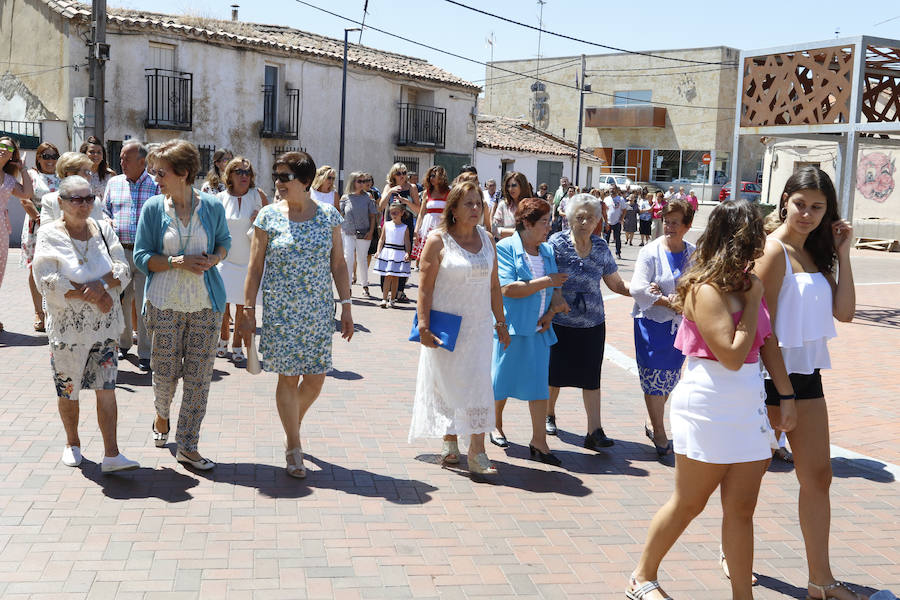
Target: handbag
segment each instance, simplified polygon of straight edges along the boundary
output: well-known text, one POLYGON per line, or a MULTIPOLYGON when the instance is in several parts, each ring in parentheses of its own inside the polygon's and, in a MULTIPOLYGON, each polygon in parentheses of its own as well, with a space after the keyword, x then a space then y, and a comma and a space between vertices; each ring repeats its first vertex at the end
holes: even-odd
MULTIPOLYGON (((454 351, 460 328, 462 317, 454 314, 435 310, 431 310, 429 314, 430 320, 430 330, 441 342, 439 347, 452 352, 454 351)), ((421 342, 418 326, 418 315, 415 314, 412 329, 409 337, 409 341, 416 342, 421 342)))

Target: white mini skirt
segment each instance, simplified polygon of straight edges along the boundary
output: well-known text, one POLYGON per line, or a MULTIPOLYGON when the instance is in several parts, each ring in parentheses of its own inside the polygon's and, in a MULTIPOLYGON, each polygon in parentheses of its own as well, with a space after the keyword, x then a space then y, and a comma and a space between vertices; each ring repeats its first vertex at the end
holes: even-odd
POLYGON ((698 461, 715 464, 732 464, 770 459, 774 448, 779 447, 769 422, 764 402, 765 396, 763 376, 758 363, 744 364, 737 372, 727 369, 717 361, 695 357, 687 357, 681 379, 672 392, 670 414, 674 452, 698 461))

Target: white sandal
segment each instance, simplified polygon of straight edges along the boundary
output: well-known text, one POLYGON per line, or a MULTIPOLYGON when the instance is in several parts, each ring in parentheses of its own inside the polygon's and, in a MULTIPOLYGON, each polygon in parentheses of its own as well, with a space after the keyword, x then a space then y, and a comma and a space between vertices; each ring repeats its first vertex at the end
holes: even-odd
MULTIPOLYGON (((629 590, 626 590, 626 598, 629 600, 644 600, 648 594, 659 589, 662 594, 660 583, 657 580, 645 582, 639 586, 634 576, 630 576, 629 590)), ((674 600, 670 596, 666 595, 662 600, 674 600)))
POLYGON ((227 340, 220 339, 217 345, 216 350, 216 357, 220 358, 224 358, 227 353, 227 340))
POLYGON ((246 357, 243 352, 243 348, 236 348, 238 349, 232 348, 232 357, 231 359, 233 363, 238 364, 238 363, 246 360, 246 357))
POLYGON ((845 583, 840 581, 834 581, 833 583, 826 585, 821 585, 808 581, 808 587, 816 588, 821 595, 821 599, 815 598, 811 595, 807 593, 806 600, 827 600, 830 598, 835 598, 835 596, 827 594, 828 592, 839 588, 843 588, 854 595, 858 599, 860 598, 859 594, 845 583))
POLYGON ((444 440, 441 455, 442 463, 457 464, 459 461, 459 452, 458 441, 444 440))
POLYGON ((303 460, 303 456, 302 447, 299 447, 285 451, 286 461, 286 470, 289 476, 300 479, 305 478, 307 473, 303 460), (289 458, 293 458, 294 464, 287 462, 289 458))

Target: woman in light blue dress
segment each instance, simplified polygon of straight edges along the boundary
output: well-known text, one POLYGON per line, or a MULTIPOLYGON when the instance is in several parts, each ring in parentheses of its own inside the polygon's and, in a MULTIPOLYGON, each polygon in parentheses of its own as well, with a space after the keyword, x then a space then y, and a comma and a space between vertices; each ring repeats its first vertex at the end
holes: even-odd
POLYGON ((491 433, 491 442, 501 447, 509 446, 503 430, 502 415, 508 396, 529 402, 533 433, 529 447, 532 457, 549 464, 560 465, 560 460, 549 452, 544 424, 549 396, 548 377, 550 346, 557 342, 551 323, 555 314, 568 311, 568 307, 562 299, 558 289, 567 278, 559 274, 552 250, 545 241, 551 227, 550 203, 537 198, 528 198, 519 202, 515 215, 516 232, 497 243, 498 271, 503 299, 505 317, 511 341, 505 350, 495 337, 492 370, 495 405, 496 432, 491 433))
POLYGON ((301 478, 306 476, 300 439, 300 425, 305 414, 317 398, 325 381, 326 372, 331 369, 331 341, 334 309, 331 282, 333 278, 340 297, 342 337, 349 340, 353 334, 349 275, 343 254, 340 226, 343 219, 333 205, 316 203, 309 190, 316 170, 312 157, 303 152, 289 152, 275 160, 273 176, 281 201, 262 208, 256 217, 245 289, 244 309, 246 318, 241 321, 241 334, 248 340, 255 328, 255 301, 262 278, 263 298, 263 330, 259 348, 265 370, 278 373, 277 406, 286 434, 286 471, 291 476, 301 478))

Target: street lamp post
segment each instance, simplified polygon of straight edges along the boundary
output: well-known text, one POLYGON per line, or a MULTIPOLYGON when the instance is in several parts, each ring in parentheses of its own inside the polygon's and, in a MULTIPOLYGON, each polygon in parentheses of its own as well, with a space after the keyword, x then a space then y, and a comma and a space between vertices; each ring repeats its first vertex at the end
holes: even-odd
POLYGON ((347 75, 348 55, 348 36, 350 32, 361 31, 361 28, 344 28, 344 35, 343 63, 342 82, 341 112, 340 127, 339 165, 338 182, 338 187, 339 193, 343 193, 344 169, 345 136, 346 98, 347 75))

